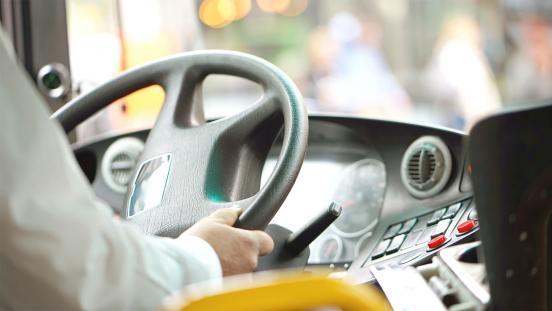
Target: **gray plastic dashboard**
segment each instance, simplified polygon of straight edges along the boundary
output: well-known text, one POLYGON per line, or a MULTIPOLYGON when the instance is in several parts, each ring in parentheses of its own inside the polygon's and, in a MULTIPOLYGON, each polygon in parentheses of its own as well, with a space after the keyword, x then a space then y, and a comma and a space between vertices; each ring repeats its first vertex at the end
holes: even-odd
MULTIPOLYGON (((373 253, 391 225, 421 216, 419 224, 436 211, 454 203, 471 199, 471 182, 465 172, 466 154, 464 147, 466 136, 459 132, 446 129, 389 121, 351 117, 322 115, 310 115, 309 142, 304 165, 297 182, 274 221, 287 226, 292 230, 306 222, 322 208, 330 204, 333 197, 343 193, 347 194, 348 189, 333 187, 349 177, 342 172, 355 170, 354 164, 362 160, 381 164, 384 170, 385 186, 382 196, 379 217, 374 227, 367 232, 363 231, 361 235, 349 234, 331 226, 311 247, 311 258, 308 263, 346 267, 365 275, 364 280, 370 280, 368 268, 373 253), (420 199, 413 196, 405 187, 401 179, 401 163, 404 153, 412 143, 422 136, 435 136, 441 139, 450 150, 452 163, 450 177, 442 191, 432 197, 420 199)), ((101 167, 102 160, 109 146, 121 138, 134 137, 145 142, 149 129, 123 133, 99 138, 93 141, 75 144, 73 148, 78 161, 98 197, 108 203, 116 211, 120 211, 126 194, 112 190, 105 181, 101 167)), ((265 168, 269 174, 271 161, 275 161, 282 141, 277 139, 270 153, 265 168)), ((466 204, 455 218, 448 231, 450 234, 461 219, 466 220, 468 209, 466 204)), ((386 262, 385 256, 373 261, 379 263, 386 262)), ((423 260, 428 256, 421 256, 409 264, 423 260)), ((401 251, 401 258, 408 257, 408 251, 401 251)), ((363 186, 362 183, 353 183, 351 187, 363 186)), ((421 246, 415 249, 420 253, 421 246)), ((454 243, 462 239, 455 238, 454 243)))

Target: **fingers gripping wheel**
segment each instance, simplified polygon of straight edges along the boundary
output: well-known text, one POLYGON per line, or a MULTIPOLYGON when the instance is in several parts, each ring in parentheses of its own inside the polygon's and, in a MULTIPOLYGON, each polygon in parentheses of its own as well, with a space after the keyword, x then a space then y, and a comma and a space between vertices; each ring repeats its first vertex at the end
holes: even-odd
POLYGON ((125 203, 125 215, 149 233, 166 236, 176 236, 203 217, 220 208, 238 205, 245 209, 236 226, 249 229, 264 229, 280 207, 290 190, 298 174, 306 151, 308 127, 308 117, 299 92, 293 82, 277 67, 259 58, 241 53, 221 51, 202 51, 188 53, 158 61, 129 71, 65 105, 51 117, 59 121, 67 132, 110 103, 133 92, 151 85, 160 85, 165 91, 165 101, 154 127, 149 135, 125 203), (239 114, 208 123, 204 119, 201 92, 202 81, 210 74, 223 74, 246 78, 261 85, 264 91, 263 97, 255 104, 239 114), (284 124, 284 137, 282 149, 276 167, 263 187, 259 190, 260 178, 263 162, 274 139, 282 127, 282 120, 284 124))

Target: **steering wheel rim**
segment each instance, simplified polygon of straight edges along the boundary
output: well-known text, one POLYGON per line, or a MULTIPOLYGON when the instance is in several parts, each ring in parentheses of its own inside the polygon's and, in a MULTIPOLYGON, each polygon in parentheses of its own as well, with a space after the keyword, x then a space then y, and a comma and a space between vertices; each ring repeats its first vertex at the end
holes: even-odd
MULTIPOLYGON (((69 132, 86 119, 118 99, 149 86, 159 85, 165 90, 165 99, 158 118, 147 139, 138 167, 155 158, 169 153, 169 170, 159 205, 131 216, 131 221, 136 223, 148 233, 165 236, 176 236, 200 219, 217 209, 237 205, 245 208, 236 225, 241 228, 263 230, 274 216, 290 191, 300 170, 307 146, 308 118, 300 93, 291 79, 277 67, 262 59, 245 53, 211 50, 185 53, 147 64, 129 71, 66 104, 50 117, 60 122, 65 131, 69 132), (205 78, 212 74, 221 74, 245 78, 262 86, 264 94, 258 102, 241 113, 215 121, 206 123, 204 116, 200 88, 205 78), (281 126, 275 127, 283 118, 284 138, 281 152, 274 170, 264 185, 257 193, 250 196, 253 188, 259 188, 260 170, 273 140, 266 142, 262 134, 268 131, 275 137, 281 126)), ((128 217, 130 199, 134 191, 128 191, 123 217, 128 217)), ((135 183, 139 174, 139 168, 134 175, 135 183)), ((132 183, 130 189, 137 184, 132 183)))

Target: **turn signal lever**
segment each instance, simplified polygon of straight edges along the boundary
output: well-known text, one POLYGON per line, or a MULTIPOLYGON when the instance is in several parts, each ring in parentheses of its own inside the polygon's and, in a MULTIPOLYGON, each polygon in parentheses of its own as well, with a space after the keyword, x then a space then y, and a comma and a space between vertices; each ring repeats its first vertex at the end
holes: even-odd
POLYGON ((289 253, 295 256, 299 254, 304 250, 325 230, 340 216, 342 210, 341 206, 334 202, 332 202, 327 210, 325 210, 299 231, 291 234, 286 241, 284 246, 289 253))
POLYGON ((298 231, 293 233, 287 229, 279 225, 271 224, 267 226, 266 231, 272 238, 274 242, 274 249, 272 253, 266 256, 259 258, 258 271, 287 268, 291 268, 304 267, 308 260, 310 252, 309 245, 341 215, 342 208, 339 204, 332 202, 329 207, 298 231))

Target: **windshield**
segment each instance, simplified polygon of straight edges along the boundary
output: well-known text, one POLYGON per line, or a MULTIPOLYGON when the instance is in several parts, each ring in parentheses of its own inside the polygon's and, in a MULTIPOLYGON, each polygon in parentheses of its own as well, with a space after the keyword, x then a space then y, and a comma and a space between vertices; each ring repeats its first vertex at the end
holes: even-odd
MULTIPOLYGON (((170 54, 199 49, 229 49, 250 53, 266 59, 283 69, 298 84, 310 113, 333 113, 407 121, 467 130, 479 118, 512 104, 527 104, 552 97, 552 59, 550 21, 543 15, 551 9, 543 2, 521 1, 418 0, 408 1, 371 0, 213 0, 191 1, 169 0, 68 0, 71 67, 77 92, 84 92, 126 69, 170 54)), ((139 126, 151 126, 162 104, 163 90, 153 87, 119 101, 79 128, 80 139, 110 131, 139 126)), ((208 78, 204 88, 207 117, 214 118, 238 112, 260 96, 260 88, 241 79, 208 78)))

